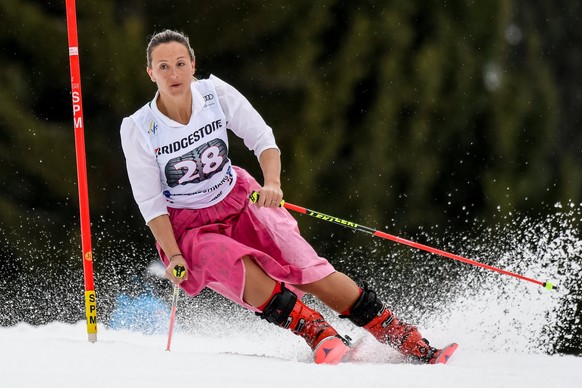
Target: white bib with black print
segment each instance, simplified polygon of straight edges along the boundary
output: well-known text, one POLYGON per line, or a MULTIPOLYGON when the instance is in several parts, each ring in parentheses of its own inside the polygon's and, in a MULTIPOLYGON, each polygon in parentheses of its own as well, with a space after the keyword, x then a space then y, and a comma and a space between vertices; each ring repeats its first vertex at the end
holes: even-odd
POLYGON ((207 80, 199 80, 192 83, 192 91, 204 97, 204 107, 200 110, 194 110, 188 125, 180 124, 168 118, 152 107, 153 101, 131 116, 141 129, 146 132, 160 169, 163 192, 169 207, 182 208, 205 208, 220 202, 232 189, 236 180, 236 176, 228 156, 228 141, 225 115, 220 105, 213 84, 207 80))

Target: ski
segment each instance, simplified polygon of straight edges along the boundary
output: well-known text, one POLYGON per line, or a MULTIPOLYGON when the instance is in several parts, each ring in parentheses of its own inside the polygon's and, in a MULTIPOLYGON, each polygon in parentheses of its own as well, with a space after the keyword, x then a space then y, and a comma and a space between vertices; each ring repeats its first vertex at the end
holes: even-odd
POLYGON ((457 349, 459 344, 453 343, 450 344, 437 351, 433 357, 429 362, 429 364, 445 364, 447 363, 449 359, 457 349))
POLYGON ((335 365, 345 361, 346 356, 352 349, 348 340, 343 339, 338 336, 334 336, 323 339, 316 347, 313 352, 314 362, 317 364, 326 364, 335 365))
MULTIPOLYGON (((384 361, 365 360, 354 357, 360 347, 364 342, 360 339, 351 343, 347 340, 339 337, 329 337, 320 342, 313 352, 313 361, 317 364, 324 364, 331 365, 356 363, 354 364, 367 363, 384 363, 384 361)), ((442 348, 437 350, 429 362, 405 361, 405 363, 410 363, 420 365, 427 365, 446 364, 459 346, 455 343, 451 343, 442 348)), ((266 354, 252 354, 232 352, 222 352, 218 354, 251 357, 275 359, 282 361, 290 361, 283 357, 278 357, 266 354)))
MULTIPOLYGON (((313 356, 316 364, 323 364, 336 365, 340 363, 348 363, 359 362, 354 357, 354 356, 362 342, 360 339, 354 343, 350 343, 351 339, 347 340, 337 337, 330 337, 322 341, 314 350, 313 356)), ((446 364, 458 347, 458 343, 451 343, 442 348, 437 350, 428 362, 413 362, 413 363, 434 365, 435 364, 446 364)))

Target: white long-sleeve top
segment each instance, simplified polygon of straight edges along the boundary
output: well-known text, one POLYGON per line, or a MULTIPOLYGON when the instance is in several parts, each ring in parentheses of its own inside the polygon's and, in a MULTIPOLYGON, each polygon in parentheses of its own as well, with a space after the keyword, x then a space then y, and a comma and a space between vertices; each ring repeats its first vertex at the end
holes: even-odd
POLYGON ((166 207, 199 209, 211 206, 222 200, 232 189, 237 178, 228 156, 227 128, 244 140, 244 144, 258 157, 264 150, 272 148, 278 149, 271 129, 243 95, 230 85, 211 74, 209 79, 193 81, 191 85, 192 93, 192 113, 189 123, 185 125, 172 120, 159 111, 156 103, 159 93, 155 95, 154 99, 129 117, 124 118, 120 130, 123 150, 125 155, 128 174, 134 197, 146 223, 158 216, 169 213, 166 207))

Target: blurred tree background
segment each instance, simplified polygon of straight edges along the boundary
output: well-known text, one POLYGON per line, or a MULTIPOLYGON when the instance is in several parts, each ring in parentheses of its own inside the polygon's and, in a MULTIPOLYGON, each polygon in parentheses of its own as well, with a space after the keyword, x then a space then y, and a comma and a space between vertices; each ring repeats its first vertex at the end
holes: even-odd
MULTIPOLYGON (((181 2, 121 0, 79 0, 77 5, 83 101, 98 302, 105 314, 117 288, 125 287, 132 274, 140 274, 155 257, 153 241, 134 203, 126 175, 118 133, 121 120, 151 99, 156 89, 145 73, 145 48, 149 34, 169 27, 187 33, 197 54, 197 76, 203 78, 213 73, 241 90, 274 129, 282 151, 284 193, 289 201, 412 239, 425 239, 427 227, 432 235, 471 234, 470 225, 475 218, 492 225, 504 219, 500 214, 518 214, 543 218, 558 203, 582 203, 582 134, 578 129, 581 122, 582 49, 581 4, 569 1, 494 0, 481 2, 427 0, 423 2, 308 0, 181 2)), ((0 6, 0 143, 1 147, 0 245, 0 325, 24 321, 40 323, 56 319, 75 321, 82 318, 82 276, 76 275, 81 267, 76 174, 65 9, 65 1, 3 0, 0 6)), ((299 217, 304 236, 342 271, 358 271, 347 257, 374 263, 367 248, 369 237, 299 217)), ((563 312, 568 330, 577 330, 577 342, 558 342, 556 352, 581 353, 580 323, 571 312, 563 312)), ((233 162, 259 174, 255 157, 234 139, 231 154, 233 162)), ((431 276, 446 276, 437 270, 424 269, 431 276)), ((405 253, 402 264, 413 267, 405 253)))

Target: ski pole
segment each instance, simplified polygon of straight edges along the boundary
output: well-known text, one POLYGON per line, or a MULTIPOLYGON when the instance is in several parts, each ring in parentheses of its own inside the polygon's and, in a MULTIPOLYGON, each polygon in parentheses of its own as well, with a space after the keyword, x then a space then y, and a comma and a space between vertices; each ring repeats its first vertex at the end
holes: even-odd
MULTIPOLYGON (((166 351, 170 351, 171 343, 172 338, 176 312, 177 308, 177 302, 179 294, 179 284, 174 284, 171 310, 168 337, 166 351)), ((173 269, 174 274, 177 278, 181 278, 185 275, 185 270, 184 266, 176 265, 173 269)))
MULTIPOLYGON (((326 221, 333 223, 378 237, 386 239, 428 252, 439 255, 471 265, 483 268, 539 285, 549 290, 558 290, 551 282, 544 282, 492 266, 482 263, 454 254, 402 238, 365 226, 349 221, 344 220, 337 217, 327 215, 323 213, 286 202, 282 200, 280 206, 299 213, 304 214, 326 221)), ((259 197, 257 192, 252 192, 250 196, 250 201, 256 203, 259 197)))

